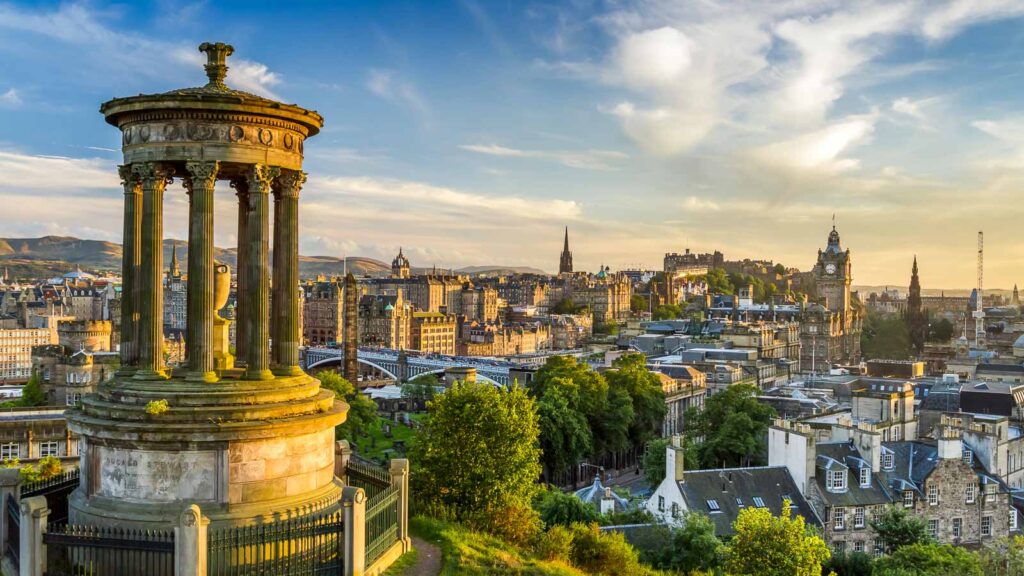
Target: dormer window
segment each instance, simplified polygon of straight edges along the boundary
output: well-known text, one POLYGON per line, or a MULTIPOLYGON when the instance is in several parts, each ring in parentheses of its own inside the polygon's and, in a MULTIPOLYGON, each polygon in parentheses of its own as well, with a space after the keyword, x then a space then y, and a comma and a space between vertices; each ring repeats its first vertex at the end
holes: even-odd
POLYGON ((846 477, 847 475, 846 470, 831 470, 827 472, 826 481, 826 486, 829 491, 834 492, 845 492, 847 488, 846 481, 846 477))
POLYGON ((894 457, 893 453, 889 452, 883 452, 882 457, 882 465, 884 469, 889 471, 894 470, 894 457))
POLYGON ((870 473, 871 469, 866 466, 859 469, 860 478, 860 487, 870 487, 871 482, 870 473))
POLYGON ((965 448, 962 454, 962 458, 964 463, 969 466, 973 466, 973 454, 972 450, 965 448))

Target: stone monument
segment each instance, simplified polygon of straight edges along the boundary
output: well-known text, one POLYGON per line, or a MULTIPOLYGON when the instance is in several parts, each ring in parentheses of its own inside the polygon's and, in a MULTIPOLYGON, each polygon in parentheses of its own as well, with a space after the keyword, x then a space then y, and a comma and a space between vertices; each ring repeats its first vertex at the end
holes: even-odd
POLYGON ((231 45, 204 43, 198 48, 208 56, 206 86, 114 99, 100 106, 107 122, 121 129, 123 145, 124 229, 121 371, 77 408, 67 410, 68 425, 81 439, 81 483, 70 501, 70 522, 140 528, 170 528, 186 506, 196 503, 214 528, 337 510, 343 486, 334 475, 334 427, 345 420, 348 407, 299 367, 298 236, 298 198, 305 176, 302 169, 304 139, 318 134, 324 120, 316 112, 231 89, 224 84, 231 45), (168 370, 163 363, 162 269, 163 199, 174 179, 180 180, 189 199, 187 361, 180 369, 168 370), (216 183, 230 183, 238 204, 238 362, 230 360, 224 339, 227 327, 214 311, 226 296, 227 268, 213 261, 214 194, 226 191, 216 183), (272 236, 269 224, 271 209, 275 216, 272 236))

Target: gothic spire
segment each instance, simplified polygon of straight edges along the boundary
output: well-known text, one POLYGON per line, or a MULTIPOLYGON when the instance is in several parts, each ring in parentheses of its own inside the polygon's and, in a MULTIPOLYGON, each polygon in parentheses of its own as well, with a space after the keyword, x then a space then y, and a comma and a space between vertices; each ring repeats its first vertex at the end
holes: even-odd
POLYGON ((564 244, 563 251, 565 252, 569 252, 569 243, 568 232, 568 228, 566 225, 565 229, 564 244))

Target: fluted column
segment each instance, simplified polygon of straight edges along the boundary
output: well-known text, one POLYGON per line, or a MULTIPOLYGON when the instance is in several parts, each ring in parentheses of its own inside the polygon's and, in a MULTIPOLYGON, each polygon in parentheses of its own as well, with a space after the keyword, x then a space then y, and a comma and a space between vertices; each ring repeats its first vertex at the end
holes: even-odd
POLYGON ((270 284, 269 271, 269 194, 273 176, 271 168, 265 165, 255 164, 250 166, 246 176, 248 187, 247 250, 245 263, 248 328, 245 357, 247 362, 244 378, 252 380, 272 379, 273 375, 269 368, 269 294, 270 284))
POLYGON ((238 216, 236 262, 236 292, 235 325, 236 330, 235 349, 236 365, 245 364, 245 354, 247 350, 248 318, 246 309, 248 298, 246 289, 248 228, 248 186, 246 177, 240 177, 231 180, 231 187, 235 189, 238 199, 238 216))
POLYGON ((274 298, 273 304, 275 373, 283 375, 296 375, 302 373, 299 363, 299 346, 300 342, 299 323, 300 314, 298 292, 299 279, 298 246, 298 202, 299 192, 307 176, 300 171, 286 171, 275 179, 275 203, 274 266, 273 274, 274 298))
POLYGON ((141 182, 134 176, 130 165, 118 166, 124 192, 122 275, 120 344, 121 374, 128 374, 134 371, 137 366, 138 356, 138 303, 138 277, 140 262, 139 248, 142 222, 142 197, 141 182))
POLYGON ((141 182, 143 211, 141 229, 138 305, 139 322, 138 368, 133 377, 137 379, 161 379, 166 377, 163 362, 163 296, 162 265, 163 215, 163 196, 166 186, 171 180, 172 170, 154 161, 133 165, 133 173, 141 182))
POLYGON ((214 210, 213 203, 215 182, 219 164, 214 162, 187 162, 185 185, 189 193, 190 201, 189 209, 188 292, 187 329, 188 361, 187 380, 217 381, 213 359, 214 275, 214 210))

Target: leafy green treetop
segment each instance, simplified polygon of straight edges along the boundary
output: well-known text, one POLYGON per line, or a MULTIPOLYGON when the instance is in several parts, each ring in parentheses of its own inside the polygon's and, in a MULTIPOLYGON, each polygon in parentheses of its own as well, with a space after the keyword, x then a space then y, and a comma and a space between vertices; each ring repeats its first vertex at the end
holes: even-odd
POLYGON ((909 512, 905 508, 898 506, 888 506, 881 512, 875 515, 869 523, 886 551, 892 553, 904 546, 930 542, 931 540, 927 533, 927 527, 924 519, 909 512))
POLYGON ((830 558, 830 552, 824 540, 806 527, 802 516, 792 515, 789 501, 785 501, 781 516, 773 516, 768 508, 748 507, 741 510, 734 524, 735 535, 730 541, 726 555, 726 572, 733 576, 820 576, 822 564, 830 558))

